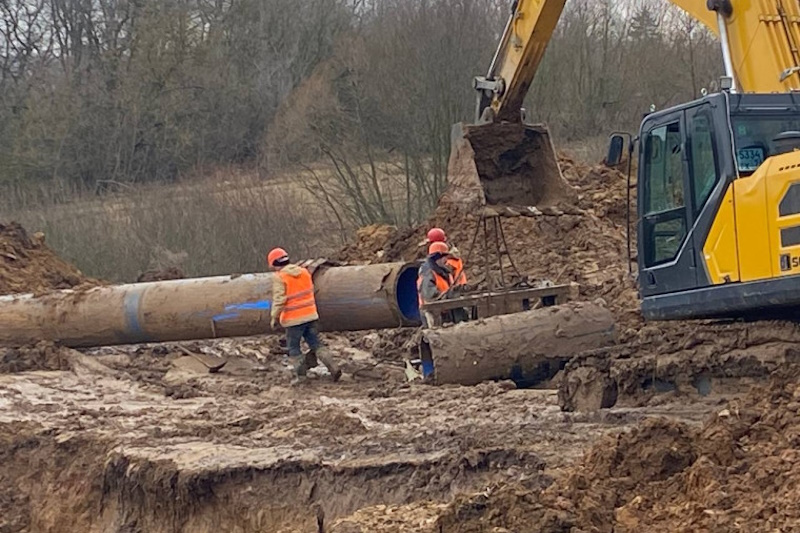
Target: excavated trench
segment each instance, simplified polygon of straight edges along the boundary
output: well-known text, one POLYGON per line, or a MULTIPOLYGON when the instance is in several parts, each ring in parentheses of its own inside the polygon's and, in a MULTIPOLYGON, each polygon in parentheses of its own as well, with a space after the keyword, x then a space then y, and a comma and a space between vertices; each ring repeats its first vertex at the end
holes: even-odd
POLYGON ((534 474, 545 466, 533 455, 524 456, 509 450, 490 450, 468 457, 455 458, 444 452, 405 456, 382 456, 338 463, 321 462, 288 449, 278 453, 237 449, 188 449, 191 445, 162 449, 132 448, 77 436, 56 438, 13 423, 0 426, 3 439, 0 504, 5 513, 0 520, 0 531, 9 532, 34 531, 44 533, 87 531, 104 531, 161 533, 237 531, 244 533, 275 531, 321 532, 329 530, 334 521, 365 507, 378 504, 399 505, 422 499, 445 500, 460 492, 478 489, 492 471, 522 464, 534 474), (229 464, 204 469, 202 463, 223 457, 229 464))
MULTIPOLYGON (((0 423, 0 531, 54 533, 82 531, 174 533, 294 531, 316 533, 329 530, 334 521, 376 504, 399 505, 421 500, 448 501, 456 494, 477 491, 487 484, 508 476, 509 469, 536 484, 546 484, 543 461, 532 451, 513 441, 507 446, 471 438, 444 422, 441 436, 429 427, 404 428, 389 418, 370 424, 335 406, 311 409, 291 399, 262 409, 268 412, 260 419, 242 414, 266 401, 247 396, 246 409, 237 408, 235 398, 223 408, 213 409, 214 399, 202 396, 181 400, 162 400, 158 410, 151 394, 134 395, 125 402, 107 396, 101 405, 72 389, 67 395, 68 412, 40 396, 50 378, 69 383, 68 372, 44 371, 33 377, 26 373, 0 378, 0 406, 22 401, 31 405, 31 420, 0 423), (287 406, 294 404, 298 414, 277 419, 287 406), (84 408, 72 404, 79 396, 86 400, 84 408), (12 390, 24 398, 10 399, 12 390)), ((3 409, 0 422, 12 417, 26 418, 3 409)), ((108 390, 137 389, 123 383, 108 390)), ((353 401, 355 406, 369 400, 353 401)))
MULTIPOLYGON (((45 344, 33 349, 6 351, 0 371, 0 529, 3 533, 95 531, 173 533, 232 531, 329 532, 334 522, 372 505, 403 505, 422 500, 447 502, 457 494, 475 492, 496 481, 525 478, 530 486, 547 484, 541 453, 550 454, 553 435, 536 429, 533 414, 547 404, 555 415, 554 395, 537 392, 524 397, 496 384, 453 390, 424 386, 410 387, 395 377, 333 384, 318 376, 300 391, 286 386, 289 374, 279 355, 260 361, 258 356, 277 343, 271 338, 189 345, 193 351, 203 346, 224 351, 231 360, 221 372, 212 375, 190 364, 173 345, 99 349, 89 355, 45 344)), ((564 441, 587 438, 568 431, 558 437, 564 441)), ((332 347, 341 355, 347 345, 333 338, 332 347)), ((357 361, 366 354, 353 351, 351 356, 357 361)))

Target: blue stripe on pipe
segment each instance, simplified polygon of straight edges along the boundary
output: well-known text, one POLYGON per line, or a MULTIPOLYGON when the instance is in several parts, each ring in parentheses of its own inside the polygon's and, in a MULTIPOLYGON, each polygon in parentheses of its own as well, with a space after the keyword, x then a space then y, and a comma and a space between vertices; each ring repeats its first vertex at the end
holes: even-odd
POLYGON ((251 310, 262 311, 266 311, 271 309, 271 302, 268 300, 260 300, 260 301, 226 305, 224 309, 225 312, 221 314, 215 315, 212 318, 213 322, 227 320, 239 317, 241 311, 247 311, 251 310))
POLYGON ((217 321, 221 321, 236 318, 240 316, 239 313, 229 313, 225 314, 222 314, 216 315, 212 317, 212 320, 217 321))
POLYGON ((124 312, 126 320, 127 333, 133 336, 132 342, 145 342, 147 338, 143 330, 139 321, 139 312, 142 290, 137 288, 127 292, 124 301, 124 312))
POLYGON ((271 302, 268 300, 260 300, 262 301, 250 302, 246 303, 229 305, 225 307, 225 311, 234 310, 271 310, 271 302))

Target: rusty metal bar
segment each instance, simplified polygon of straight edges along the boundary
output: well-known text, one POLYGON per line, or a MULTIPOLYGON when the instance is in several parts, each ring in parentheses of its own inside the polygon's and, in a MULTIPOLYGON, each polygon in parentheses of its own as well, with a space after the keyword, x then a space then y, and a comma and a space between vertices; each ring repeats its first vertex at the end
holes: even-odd
POLYGON ((570 285, 553 286, 522 289, 512 289, 500 292, 482 292, 454 298, 440 300, 425 304, 422 309, 431 313, 434 318, 434 326, 442 325, 442 315, 455 309, 461 308, 476 309, 477 320, 493 316, 523 312, 533 309, 536 304, 546 306, 564 302, 569 294, 570 285))

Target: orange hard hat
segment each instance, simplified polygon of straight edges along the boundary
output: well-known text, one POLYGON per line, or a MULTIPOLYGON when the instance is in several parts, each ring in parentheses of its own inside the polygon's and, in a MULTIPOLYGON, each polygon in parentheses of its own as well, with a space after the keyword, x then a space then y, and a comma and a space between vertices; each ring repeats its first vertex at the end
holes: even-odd
POLYGON ((288 259, 288 253, 284 249, 280 248, 274 248, 268 253, 267 257, 267 261, 269 266, 275 266, 275 263, 283 259, 288 259))
POLYGON ((446 237, 446 233, 440 228, 436 227, 431 229, 427 234, 427 238, 430 243, 441 242, 445 242, 447 238, 446 237))
POLYGON ((428 253, 429 255, 438 254, 444 255, 449 253, 449 249, 447 245, 443 242, 434 242, 429 246, 428 253))

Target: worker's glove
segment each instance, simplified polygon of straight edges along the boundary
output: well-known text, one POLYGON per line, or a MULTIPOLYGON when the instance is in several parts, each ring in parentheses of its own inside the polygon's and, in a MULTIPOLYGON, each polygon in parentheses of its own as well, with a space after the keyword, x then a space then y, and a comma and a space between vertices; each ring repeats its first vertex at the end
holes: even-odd
POLYGON ((277 330, 278 328, 278 321, 276 318, 272 318, 270 322, 271 329, 273 330, 277 330))
POLYGON ((461 296, 464 292, 464 288, 462 285, 458 285, 450 288, 448 292, 450 297, 453 298, 461 296))

